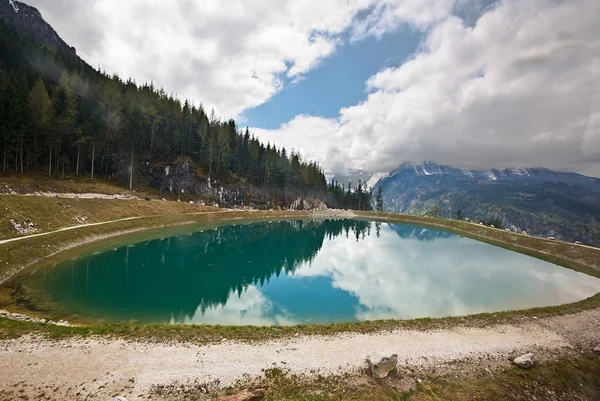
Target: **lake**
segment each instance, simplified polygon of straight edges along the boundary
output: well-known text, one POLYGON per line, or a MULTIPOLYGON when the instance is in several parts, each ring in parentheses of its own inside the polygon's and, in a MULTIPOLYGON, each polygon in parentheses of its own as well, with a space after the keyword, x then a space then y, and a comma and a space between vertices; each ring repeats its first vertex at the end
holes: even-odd
POLYGON ((298 220, 231 225, 216 228, 188 227, 186 233, 137 243, 126 237, 112 249, 90 254, 81 253, 53 266, 39 266, 16 276, 8 285, 18 288, 32 300, 51 308, 48 314, 63 318, 115 322, 251 325, 283 325, 464 315, 562 304, 581 300, 600 292, 599 279, 534 258, 443 231, 408 225, 349 220, 303 221, 298 220))

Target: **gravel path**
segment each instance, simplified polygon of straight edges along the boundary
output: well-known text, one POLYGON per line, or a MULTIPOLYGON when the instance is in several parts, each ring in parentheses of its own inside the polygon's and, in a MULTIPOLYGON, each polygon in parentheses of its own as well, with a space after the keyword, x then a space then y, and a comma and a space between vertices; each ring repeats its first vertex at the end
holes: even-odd
POLYGON ((185 344, 170 345, 95 339, 56 342, 28 337, 0 342, 0 392, 23 388, 25 393, 36 396, 46 389, 56 396, 70 398, 103 399, 115 394, 123 394, 133 399, 148 393, 154 385, 187 384, 219 381, 220 386, 227 386, 239 380, 259 377, 264 374, 264 369, 278 367, 300 374, 320 373, 324 375, 357 372, 365 366, 365 358, 398 353, 400 366, 406 364, 417 369, 445 366, 456 361, 477 360, 479 365, 506 363, 508 355, 532 350, 540 355, 556 353, 565 347, 586 346, 600 341, 600 309, 574 315, 544 319, 527 319, 522 325, 500 325, 483 329, 459 328, 435 331, 420 331, 406 330, 373 334, 347 334, 328 337, 316 336, 305 336, 256 344, 246 344, 224 340, 221 344, 204 346, 185 344))

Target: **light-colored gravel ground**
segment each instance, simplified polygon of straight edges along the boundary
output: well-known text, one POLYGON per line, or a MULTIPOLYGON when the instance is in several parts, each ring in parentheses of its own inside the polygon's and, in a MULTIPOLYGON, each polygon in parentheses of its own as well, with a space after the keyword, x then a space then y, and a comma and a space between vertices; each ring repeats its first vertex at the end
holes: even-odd
POLYGON ((233 384, 238 380, 259 377, 269 368, 278 367, 300 374, 323 374, 358 373, 365 365, 365 358, 395 353, 399 354, 399 364, 421 369, 448 366, 455 362, 470 360, 482 364, 497 365, 499 360, 506 364, 507 356, 526 351, 535 351, 538 355, 553 354, 567 348, 585 346, 600 341, 600 309, 574 315, 544 319, 527 319, 519 326, 500 325, 481 329, 452 329, 436 331, 399 331, 374 334, 347 334, 328 337, 302 337, 256 344, 245 344, 224 340, 221 344, 204 346, 181 344, 172 345, 147 343, 134 343, 117 340, 75 340, 55 342, 27 337, 0 343, 0 392, 21 389, 33 396, 46 389, 54 396, 70 398, 103 399, 117 393, 126 395, 133 399, 149 392, 153 385, 168 385, 174 383, 198 383, 218 381, 221 387, 233 384))

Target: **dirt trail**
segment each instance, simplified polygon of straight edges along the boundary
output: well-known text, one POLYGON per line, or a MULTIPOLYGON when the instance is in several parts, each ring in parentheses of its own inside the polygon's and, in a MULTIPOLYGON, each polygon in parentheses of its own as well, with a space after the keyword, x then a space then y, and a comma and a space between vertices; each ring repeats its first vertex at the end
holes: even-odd
POLYGON ((23 240, 31 238, 49 235, 60 232, 65 231, 86 227, 96 226, 125 221, 140 219, 150 217, 158 217, 156 216, 141 216, 137 217, 132 217, 102 222, 96 223, 91 223, 67 227, 52 231, 48 232, 41 233, 28 235, 4 240, 0 240, 0 245, 4 244, 23 240))
POLYGON ((154 344, 95 339, 56 342, 28 337, 0 342, 0 391, 13 391, 25 382, 24 392, 34 396, 44 389, 50 389, 53 396, 70 398, 105 399, 114 394, 123 394, 133 399, 148 393, 154 385, 187 384, 219 381, 219 386, 227 386, 241 379, 261 377, 266 369, 278 367, 300 374, 319 373, 325 375, 357 372, 365 366, 365 358, 398 353, 401 366, 407 365, 416 369, 441 368, 457 361, 471 360, 481 369, 488 365, 507 364, 508 355, 532 350, 542 357, 554 354, 566 348, 586 346, 600 341, 600 309, 574 315, 544 319, 526 319, 522 325, 501 325, 481 329, 471 328, 459 328, 431 331, 405 330, 372 334, 345 334, 328 337, 318 336, 305 336, 256 344, 239 343, 226 340, 217 345, 199 346, 187 344, 154 344))

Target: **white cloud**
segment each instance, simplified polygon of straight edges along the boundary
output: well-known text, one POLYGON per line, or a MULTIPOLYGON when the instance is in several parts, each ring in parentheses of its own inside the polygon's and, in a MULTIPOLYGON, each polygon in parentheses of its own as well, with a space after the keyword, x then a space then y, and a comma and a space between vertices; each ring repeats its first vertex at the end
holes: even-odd
POLYGON ((291 121, 281 126, 280 130, 267 130, 253 127, 252 132, 261 139, 275 144, 279 147, 283 146, 287 147, 288 155, 291 150, 298 152, 305 158, 322 162, 326 160, 331 161, 325 165, 338 172, 343 166, 344 155, 339 153, 339 149, 329 144, 343 142, 340 136, 340 126, 337 120, 305 115, 298 115, 291 121))
POLYGON ((246 325, 265 326, 280 325, 291 325, 298 324, 283 311, 279 311, 267 297, 254 285, 250 285, 239 297, 235 290, 230 293, 226 304, 208 308, 204 312, 200 306, 192 317, 184 317, 179 319, 172 317, 171 324, 210 324, 233 325, 243 326, 246 325))
MULTIPOLYGON (((331 277, 333 287, 349 292, 359 300, 355 315, 357 320, 371 320, 397 318, 435 317, 527 308, 575 302, 598 293, 600 289, 600 280, 520 254, 457 236, 435 238, 433 243, 413 238, 400 238, 387 224, 383 224, 380 238, 376 238, 373 232, 358 244, 352 236, 347 240, 343 235, 327 241, 311 263, 303 265, 293 273, 296 278, 322 276, 331 277), (481 246, 489 248, 482 253, 481 246)), ((417 235, 431 230, 415 228, 411 235, 417 235)))
MULTIPOLYGON (((341 35, 358 23, 362 32, 355 31, 355 37, 380 33, 401 21, 422 24, 437 18, 442 11, 434 11, 435 17, 423 17, 423 2, 419 0, 387 0, 383 3, 375 0, 250 0, 210 0, 199 2, 184 0, 158 2, 147 0, 94 0, 87 2, 72 0, 30 0, 66 41, 77 48, 80 55, 94 67, 100 66, 110 73, 115 72, 124 78, 133 77, 139 82, 152 81, 183 98, 191 98, 209 108, 213 106, 224 117, 236 116, 244 110, 264 103, 282 88, 285 78, 297 80, 335 50, 340 42, 341 35), (359 13, 368 15, 360 24, 356 19, 359 13)), ((425 4, 449 3, 449 0, 427 0, 425 4)))
POLYGON ((441 20, 451 14, 457 0, 406 0, 402 1, 388 0, 382 0, 373 4, 373 10, 363 19, 355 23, 353 27, 353 40, 360 39, 367 35, 374 35, 379 37, 385 33, 396 29, 403 23, 409 24, 421 29, 428 28, 431 24, 441 20))
MULTIPOLYGON (((304 137, 297 135, 306 128, 319 126, 318 117, 300 116, 274 132, 256 131, 261 135, 306 150, 307 154, 315 154, 328 171, 342 164, 349 168, 361 168, 373 171, 389 171, 405 160, 431 160, 467 168, 522 166, 543 166, 563 170, 579 171, 600 176, 600 26, 596 20, 600 12, 600 2, 593 0, 554 1, 550 0, 504 0, 479 18, 475 26, 468 26, 457 17, 445 17, 452 2, 441 2, 428 14, 420 13, 416 2, 413 16, 408 12, 385 15, 406 15, 408 19, 423 16, 422 23, 434 23, 414 57, 400 66, 383 70, 368 80, 367 88, 370 92, 365 102, 341 110, 338 120, 326 120, 327 136, 337 138, 333 141, 321 140, 316 132, 304 137), (330 131, 337 126, 337 132, 330 131)), ((372 33, 377 34, 377 28, 369 28, 372 33)))

